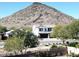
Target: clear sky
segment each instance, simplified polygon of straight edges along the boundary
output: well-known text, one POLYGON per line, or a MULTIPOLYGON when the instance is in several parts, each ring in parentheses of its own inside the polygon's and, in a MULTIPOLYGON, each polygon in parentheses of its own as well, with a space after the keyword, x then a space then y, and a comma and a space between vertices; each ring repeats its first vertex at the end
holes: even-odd
MULTIPOLYGON (((71 16, 75 18, 79 19, 79 2, 42 2, 42 3, 55 8, 62 12, 71 16)), ((3 17, 8 16, 26 7, 32 4, 32 2, 0 2, 0 18, 3 17)))

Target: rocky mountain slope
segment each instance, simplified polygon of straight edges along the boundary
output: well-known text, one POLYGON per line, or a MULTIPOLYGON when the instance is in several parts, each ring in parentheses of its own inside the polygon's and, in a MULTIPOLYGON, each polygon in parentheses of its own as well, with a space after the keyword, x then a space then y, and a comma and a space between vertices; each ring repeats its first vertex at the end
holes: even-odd
POLYGON ((22 27, 31 26, 35 24, 52 24, 50 25, 55 24, 67 24, 71 22, 72 22, 73 18, 73 17, 67 15, 59 11, 52 7, 50 7, 44 4, 36 2, 33 3, 33 4, 15 13, 9 16, 2 18, 2 21, 0 23, 4 26, 9 27, 7 28, 14 27, 18 28, 22 27))

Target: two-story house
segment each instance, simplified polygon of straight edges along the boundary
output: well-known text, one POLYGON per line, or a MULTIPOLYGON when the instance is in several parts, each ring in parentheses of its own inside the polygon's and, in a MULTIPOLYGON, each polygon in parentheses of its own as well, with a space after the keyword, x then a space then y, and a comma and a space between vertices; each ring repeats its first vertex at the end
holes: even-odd
POLYGON ((39 37, 40 38, 49 38, 50 33, 53 31, 53 27, 55 26, 49 25, 33 25, 32 30, 32 31, 34 34, 35 35, 39 37))

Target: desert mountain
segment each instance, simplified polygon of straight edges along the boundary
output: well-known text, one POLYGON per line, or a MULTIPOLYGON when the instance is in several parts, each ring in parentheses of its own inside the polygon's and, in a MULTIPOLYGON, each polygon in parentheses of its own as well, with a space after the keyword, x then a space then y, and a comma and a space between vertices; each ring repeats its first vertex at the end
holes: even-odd
POLYGON ((41 3, 35 2, 33 4, 19 11, 18 11, 15 13, 9 16, 2 18, 1 22, 0 23, 4 26, 9 27, 7 28, 13 27, 17 27, 18 28, 22 27, 31 26, 34 24, 52 24, 50 25, 55 24, 70 24, 68 23, 72 22, 73 19, 74 18, 61 12, 54 8, 41 3))

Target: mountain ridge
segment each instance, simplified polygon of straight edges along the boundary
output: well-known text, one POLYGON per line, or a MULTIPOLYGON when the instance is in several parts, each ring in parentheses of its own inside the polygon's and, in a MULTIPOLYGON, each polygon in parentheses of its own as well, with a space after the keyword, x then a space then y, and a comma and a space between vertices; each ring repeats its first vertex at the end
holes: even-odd
POLYGON ((16 12, 9 16, 2 18, 2 21, 0 22, 3 26, 10 27, 18 27, 16 28, 21 27, 31 26, 35 24, 50 24, 48 25, 57 24, 67 24, 73 21, 74 18, 70 16, 65 14, 54 8, 46 5, 38 2, 34 2, 33 4, 23 9, 16 12))

